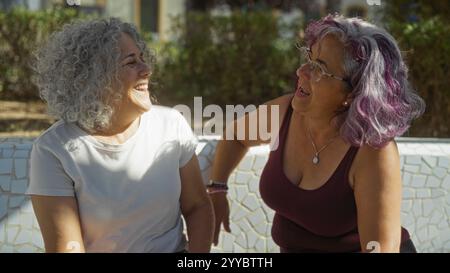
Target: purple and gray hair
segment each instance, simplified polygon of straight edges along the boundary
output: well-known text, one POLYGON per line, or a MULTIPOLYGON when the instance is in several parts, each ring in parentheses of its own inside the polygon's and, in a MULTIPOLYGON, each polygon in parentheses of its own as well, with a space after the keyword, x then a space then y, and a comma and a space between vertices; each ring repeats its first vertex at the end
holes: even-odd
POLYGON ((305 34, 305 42, 310 46, 329 34, 335 35, 344 45, 345 53, 343 67, 346 75, 348 75, 352 86, 352 102, 347 111, 339 112, 337 120, 340 127, 340 135, 353 146, 361 146, 365 144, 377 148, 382 147, 394 138, 403 134, 410 126, 412 120, 423 114, 425 107, 425 103, 415 92, 408 81, 408 69, 403 60, 395 39, 383 29, 357 18, 348 18, 338 15, 329 15, 308 25, 305 34))

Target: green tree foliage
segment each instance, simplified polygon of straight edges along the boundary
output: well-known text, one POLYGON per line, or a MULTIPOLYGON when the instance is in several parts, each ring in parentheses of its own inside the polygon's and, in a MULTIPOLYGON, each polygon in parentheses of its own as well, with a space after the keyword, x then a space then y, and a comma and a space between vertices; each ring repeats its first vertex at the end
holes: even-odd
POLYGON ((450 113, 450 10, 449 1, 424 1, 391 0, 387 2, 384 14, 389 30, 398 41, 401 48, 404 52, 405 58, 410 70, 410 78, 415 88, 426 102, 427 108, 423 117, 416 121, 410 131, 409 136, 450 137, 450 124, 448 120, 450 113))
POLYGON ((292 92, 295 87, 295 71, 299 64, 298 52, 295 47, 295 43, 298 39, 296 32, 300 29, 299 20, 293 20, 294 23, 281 23, 276 14, 269 12, 259 12, 243 13, 235 10, 230 16, 212 16, 205 13, 190 13, 183 17, 174 18, 174 31, 175 39, 163 45, 158 55, 159 65, 156 70, 155 77, 157 81, 156 91, 158 99, 162 102, 172 104, 177 103, 192 104, 194 96, 203 96, 203 103, 212 103, 221 105, 232 104, 258 104, 287 92, 292 92))
POLYGON ((39 97, 36 86, 32 82, 33 71, 31 67, 32 57, 32 53, 37 46, 52 32, 60 28, 66 23, 78 17, 77 12, 73 9, 57 9, 33 12, 22 8, 17 8, 7 11, 0 12, 0 99, 17 100, 25 101, 38 99, 39 97))

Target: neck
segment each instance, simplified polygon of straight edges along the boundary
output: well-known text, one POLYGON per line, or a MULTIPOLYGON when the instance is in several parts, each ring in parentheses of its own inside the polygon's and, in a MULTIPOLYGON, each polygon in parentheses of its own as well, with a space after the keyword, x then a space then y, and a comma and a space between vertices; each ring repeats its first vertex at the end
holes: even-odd
POLYGON ((306 117, 305 120, 307 128, 311 134, 311 136, 316 144, 317 145, 325 144, 333 138, 339 134, 339 129, 335 126, 330 118, 316 118, 306 117))
POLYGON ((106 136, 112 136, 120 134, 124 134, 132 130, 139 124, 139 117, 134 120, 129 122, 122 122, 124 123, 118 122, 114 122, 112 126, 111 126, 107 129, 96 133, 97 135, 106 136))
POLYGON ((113 121, 111 126, 105 130, 99 131, 93 134, 93 136, 101 140, 110 144, 122 144, 133 135, 137 130, 139 126, 140 120, 140 116, 138 116, 133 119, 129 118, 123 118, 113 117, 113 121))

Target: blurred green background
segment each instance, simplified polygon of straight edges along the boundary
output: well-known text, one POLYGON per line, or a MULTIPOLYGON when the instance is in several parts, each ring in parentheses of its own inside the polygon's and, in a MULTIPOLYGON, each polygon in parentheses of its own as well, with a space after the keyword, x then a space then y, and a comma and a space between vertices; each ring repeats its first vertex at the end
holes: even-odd
MULTIPOLYGON (((294 44, 301 40, 304 27, 309 20, 319 18, 329 12, 338 11, 337 1, 326 1, 326 7, 315 11, 309 4, 301 6, 305 1, 201 1, 187 1, 189 7, 183 13, 170 17, 170 37, 166 38, 151 29, 158 29, 157 23, 142 18, 145 8, 140 12, 143 24, 139 26, 150 47, 156 52, 157 62, 154 69, 152 91, 161 104, 171 106, 178 104, 193 105, 193 96, 203 96, 203 104, 217 104, 223 106, 227 104, 258 104, 294 90, 296 81, 295 71, 299 64, 299 54, 294 44), (227 2, 229 7, 226 11, 217 8, 217 2, 227 2), (293 9, 286 2, 297 2, 293 9), (302 12, 291 12, 296 7, 302 12)), ((365 6, 366 10, 374 9, 371 20, 388 29, 398 41, 410 69, 410 78, 416 90, 426 101, 427 109, 423 117, 416 121, 405 136, 450 138, 450 124, 447 119, 450 114, 450 75, 449 71, 450 57, 450 1, 418 1, 394 0, 382 2, 382 7, 365 6)), ((39 101, 38 91, 33 83, 33 72, 30 66, 33 50, 46 39, 48 35, 66 23, 77 18, 86 18, 106 15, 101 12, 87 12, 81 8, 59 3, 44 9, 31 10, 20 6, 3 7, 0 12, 0 134, 36 135, 55 121, 45 115, 45 108, 39 101)), ((368 16, 362 7, 354 6, 346 15, 368 16)))

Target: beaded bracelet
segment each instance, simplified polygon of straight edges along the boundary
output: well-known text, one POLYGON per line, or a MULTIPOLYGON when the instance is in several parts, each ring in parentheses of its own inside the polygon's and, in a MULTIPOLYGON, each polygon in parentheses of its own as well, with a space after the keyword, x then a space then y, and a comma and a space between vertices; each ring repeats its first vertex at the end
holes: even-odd
POLYGON ((226 190, 224 191, 228 190, 228 187, 226 182, 222 182, 218 181, 210 180, 210 182, 206 187, 209 189, 217 189, 226 190))

